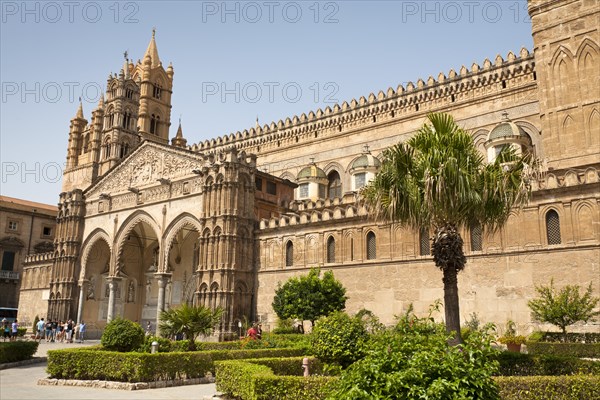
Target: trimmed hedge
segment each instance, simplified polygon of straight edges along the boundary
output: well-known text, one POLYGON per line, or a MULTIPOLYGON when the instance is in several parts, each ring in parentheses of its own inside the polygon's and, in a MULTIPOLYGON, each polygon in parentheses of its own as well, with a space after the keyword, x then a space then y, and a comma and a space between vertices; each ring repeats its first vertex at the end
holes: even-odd
MULTIPOLYGON (((578 342, 583 343, 600 343, 600 333, 591 332, 585 333, 581 333, 567 332, 567 342, 572 343, 578 342)), ((529 341, 550 342, 556 343, 564 341, 564 335, 560 332, 545 332, 537 331, 532 333, 529 337, 529 341)))
POLYGON ((588 375, 577 375, 573 376, 555 376, 533 377, 496 377, 494 378, 499 388, 500 395, 503 400, 583 400, 600 399, 600 376, 588 375))
POLYGON ((592 358, 600 358, 600 343, 561 343, 539 342, 526 342, 528 354, 539 354, 563 356, 585 357, 592 358))
POLYGON ((564 375, 587 374, 593 374, 600 375, 600 362, 579 359, 575 357, 570 357, 546 355, 536 355, 511 352, 503 352, 498 355, 498 360, 500 364, 498 375, 503 376, 553 376, 564 375))
MULTIPOLYGON (((215 363, 216 369, 217 390, 221 391, 243 400, 263 400, 273 399, 284 400, 288 399, 293 400, 303 399, 312 400, 324 399, 326 395, 332 391, 333 386, 337 381, 337 377, 331 377, 312 375, 308 378, 303 378, 302 363, 303 357, 294 357, 292 358, 264 359, 221 361, 215 363)), ((311 375, 322 373, 323 364, 314 358, 310 358, 311 375)))
POLYGON ((7 363, 20 361, 24 360, 31 359, 36 352, 39 344, 37 341, 16 341, 12 342, 0 342, 0 363, 7 363))
POLYGON ((48 366, 47 371, 51 378, 93 380, 106 380, 126 382, 149 382, 154 381, 204 377, 207 372, 215 373, 214 361, 222 360, 272 357, 288 357, 302 355, 305 351, 301 349, 278 349, 186 352, 177 352, 152 354, 135 352, 126 353, 97 350, 83 349, 65 349, 48 351, 48 366))

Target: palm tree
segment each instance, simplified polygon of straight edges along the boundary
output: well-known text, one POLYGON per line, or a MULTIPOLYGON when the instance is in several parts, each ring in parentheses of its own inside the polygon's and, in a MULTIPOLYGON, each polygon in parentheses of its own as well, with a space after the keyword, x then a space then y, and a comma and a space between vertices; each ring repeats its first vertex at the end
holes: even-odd
POLYGON ((188 349, 193 352, 196 349, 195 340, 198 335, 210 335, 221 320, 222 310, 218 308, 214 310, 201 306, 195 306, 184 304, 180 307, 167 310, 161 312, 159 326, 160 334, 165 337, 171 337, 179 334, 183 334, 189 342, 188 349))
POLYGON ((504 225, 513 207, 525 205, 529 198, 530 190, 527 177, 532 168, 530 155, 518 155, 507 145, 492 163, 486 163, 482 154, 477 150, 470 135, 458 126, 450 115, 441 113, 428 114, 428 120, 411 139, 404 143, 399 143, 384 151, 381 170, 376 176, 361 192, 368 208, 374 216, 407 225, 418 231, 423 228, 431 228, 433 232, 432 243, 432 253, 435 265, 443 271, 445 316, 447 332, 456 332, 452 344, 461 343, 457 274, 465 267, 466 261, 463 250, 463 240, 458 230, 478 222, 484 230, 496 231, 504 225))

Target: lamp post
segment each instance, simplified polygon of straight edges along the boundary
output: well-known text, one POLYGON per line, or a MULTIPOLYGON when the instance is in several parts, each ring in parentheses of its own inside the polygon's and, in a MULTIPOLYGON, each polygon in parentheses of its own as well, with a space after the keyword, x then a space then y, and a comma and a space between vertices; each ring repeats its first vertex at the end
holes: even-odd
POLYGON ((242 336, 242 322, 240 321, 238 321, 239 335, 240 339, 242 336))

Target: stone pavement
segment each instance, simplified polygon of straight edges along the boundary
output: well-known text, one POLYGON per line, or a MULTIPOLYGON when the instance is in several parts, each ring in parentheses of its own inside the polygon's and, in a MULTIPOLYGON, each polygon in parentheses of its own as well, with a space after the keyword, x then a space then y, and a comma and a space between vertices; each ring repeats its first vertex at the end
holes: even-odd
MULTIPOLYGON (((212 399, 216 391, 215 384, 192 385, 164 388, 131 391, 112 389, 102 389, 68 386, 37 386, 37 380, 48 376, 45 371, 47 363, 43 362, 19 367, 0 370, 0 399, 23 400, 57 399, 82 400, 107 400, 154 399, 161 400, 165 399, 198 400, 212 399)), ((42 340, 35 357, 45 357, 48 350, 63 348, 86 346, 98 344, 99 340, 90 340, 83 344, 75 343, 47 343, 42 340)))

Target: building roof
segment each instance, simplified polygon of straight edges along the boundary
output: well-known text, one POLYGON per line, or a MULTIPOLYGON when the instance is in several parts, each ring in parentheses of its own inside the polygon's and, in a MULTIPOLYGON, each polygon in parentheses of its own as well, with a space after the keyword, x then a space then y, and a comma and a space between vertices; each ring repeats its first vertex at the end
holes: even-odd
POLYGON ((40 212, 45 211, 46 215, 47 214, 57 215, 58 210, 57 206, 50 205, 42 203, 26 200, 5 196, 0 196, 0 206, 4 207, 9 208, 17 209, 23 211, 31 211, 36 210, 36 212, 40 212))

